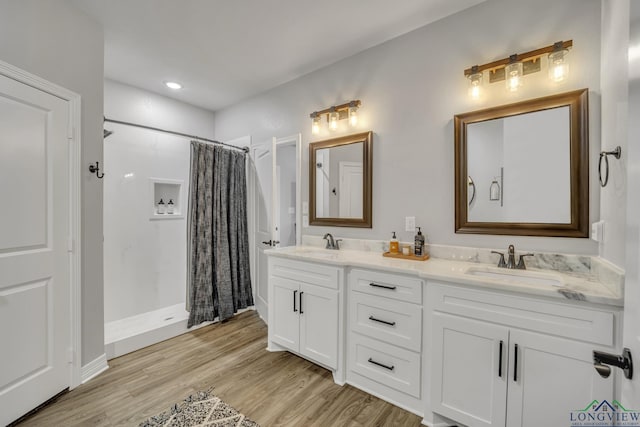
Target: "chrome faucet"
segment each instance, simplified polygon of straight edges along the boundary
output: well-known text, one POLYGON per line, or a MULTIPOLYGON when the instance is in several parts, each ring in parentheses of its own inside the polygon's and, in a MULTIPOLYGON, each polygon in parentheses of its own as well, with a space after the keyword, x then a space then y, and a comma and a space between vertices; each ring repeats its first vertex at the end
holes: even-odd
POLYGON ((505 257, 503 253, 496 251, 490 251, 493 253, 500 255, 500 258, 497 266, 500 268, 515 269, 527 269, 524 261, 524 257, 531 256, 535 255, 531 253, 521 254, 517 263, 516 264, 515 257, 515 249, 514 245, 509 245, 508 250, 508 259, 505 263, 505 257))
POLYGON ((330 233, 326 233, 323 238, 323 239, 327 240, 327 243, 325 248, 328 249, 339 250, 339 242, 343 240, 341 239, 335 239, 335 241, 333 237, 330 233))

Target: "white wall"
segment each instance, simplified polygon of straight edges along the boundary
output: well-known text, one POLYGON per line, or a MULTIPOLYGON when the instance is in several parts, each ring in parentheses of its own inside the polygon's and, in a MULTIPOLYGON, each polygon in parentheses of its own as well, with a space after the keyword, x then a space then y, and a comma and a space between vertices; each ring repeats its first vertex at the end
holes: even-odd
MULTIPOLYGON (((303 134, 302 201, 308 200, 308 142, 330 138, 328 131, 312 138, 310 112, 353 99, 361 99, 360 124, 356 130, 342 130, 331 135, 336 136, 368 130, 374 130, 373 201, 373 229, 363 229, 328 227, 308 227, 302 233, 320 235, 328 231, 340 237, 387 239, 391 230, 404 230, 404 216, 414 216, 433 243, 490 247, 506 247, 510 242, 523 249, 593 254, 597 253, 597 244, 587 239, 464 235, 454 233, 453 116, 458 113, 586 87, 590 88, 591 202, 591 221, 599 218, 599 193, 596 183, 596 161, 600 145, 599 110, 600 64, 600 0, 534 1, 490 0, 481 4, 368 50, 216 113, 216 137, 222 139, 250 133, 254 141, 266 140, 273 135, 303 134), (483 101, 474 104, 467 96, 467 80, 462 76, 465 68, 505 57, 514 52, 523 52, 572 38, 575 46, 571 52, 571 78, 565 85, 557 86, 549 82, 544 71, 526 77, 526 85, 514 96, 507 94, 502 83, 491 84, 483 101)), ((404 240, 413 240, 413 232, 401 232, 398 237, 404 240)))
MULTIPOLYGON (((83 166, 102 159, 103 63, 103 32, 101 26, 79 10, 65 2, 54 2, 46 0, 0 0, 0 59, 29 72, 73 91, 81 95, 82 111, 81 157, 83 166)), ((82 177, 82 363, 86 364, 104 353, 103 322, 102 199, 102 182, 83 168, 82 177)))
MULTIPOLYGON (((160 220, 150 218, 154 203, 150 178, 157 178, 182 181, 181 213, 187 213, 190 154, 189 138, 107 122, 104 127, 114 132, 104 142, 105 172, 104 208, 105 322, 184 302, 186 294, 186 217, 160 220)), ((213 137, 213 113, 175 100, 116 82, 106 80, 105 85, 105 117, 209 138, 213 137)))
POLYGON ((604 241, 601 245, 601 255, 616 265, 625 266, 626 208, 627 182, 626 161, 627 140, 628 90, 627 78, 628 72, 628 54, 629 34, 628 30, 629 12, 629 0, 621 1, 602 1, 602 38, 601 42, 602 56, 601 71, 602 115, 601 121, 602 135, 601 150, 612 151, 617 145, 621 146, 623 155, 620 160, 609 157, 610 172, 609 183, 601 192, 601 216, 605 223, 604 241))

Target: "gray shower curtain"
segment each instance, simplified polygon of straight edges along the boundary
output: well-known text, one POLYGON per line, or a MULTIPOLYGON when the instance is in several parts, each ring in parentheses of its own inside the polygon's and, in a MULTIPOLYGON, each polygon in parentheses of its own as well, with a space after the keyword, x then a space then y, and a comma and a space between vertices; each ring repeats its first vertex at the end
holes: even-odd
POLYGON ((192 140, 191 145, 191 174, 190 185, 187 265, 188 283, 188 307, 190 311, 188 327, 219 317, 221 321, 230 318, 239 309, 253 305, 249 263, 249 251, 247 225, 247 192, 245 170, 245 161, 246 153, 192 140))

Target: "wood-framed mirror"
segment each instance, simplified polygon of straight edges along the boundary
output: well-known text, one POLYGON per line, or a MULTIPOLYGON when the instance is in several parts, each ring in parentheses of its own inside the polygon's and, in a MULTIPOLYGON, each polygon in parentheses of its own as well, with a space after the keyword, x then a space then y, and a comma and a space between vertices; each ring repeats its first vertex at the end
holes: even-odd
POLYGON ((589 237, 589 153, 588 130, 588 89, 574 91, 502 106, 456 115, 454 119, 455 163, 455 233, 568 237, 589 237))
POLYGON ((309 147, 309 204, 310 214, 309 225, 315 225, 372 228, 372 151, 373 133, 370 131, 311 143, 309 147))

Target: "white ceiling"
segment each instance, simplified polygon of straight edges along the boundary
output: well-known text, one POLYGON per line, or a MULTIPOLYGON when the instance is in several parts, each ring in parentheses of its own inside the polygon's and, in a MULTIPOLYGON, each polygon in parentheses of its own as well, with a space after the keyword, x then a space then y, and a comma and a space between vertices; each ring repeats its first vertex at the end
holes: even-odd
POLYGON ((315 0, 68 0, 103 24, 105 36, 105 77, 159 93, 212 110, 220 109, 308 73, 485 0, 315 0), (162 84, 167 80, 178 81, 185 86, 175 93, 162 84))

